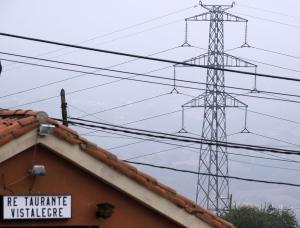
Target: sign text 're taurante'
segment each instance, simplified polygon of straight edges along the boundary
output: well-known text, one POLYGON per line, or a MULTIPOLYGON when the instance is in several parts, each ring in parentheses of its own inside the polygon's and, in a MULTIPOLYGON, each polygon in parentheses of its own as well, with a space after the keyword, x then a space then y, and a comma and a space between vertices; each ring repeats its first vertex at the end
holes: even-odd
POLYGON ((71 195, 40 195, 38 196, 3 196, 3 219, 10 219, 8 220, 17 219, 62 219, 71 218, 71 195))

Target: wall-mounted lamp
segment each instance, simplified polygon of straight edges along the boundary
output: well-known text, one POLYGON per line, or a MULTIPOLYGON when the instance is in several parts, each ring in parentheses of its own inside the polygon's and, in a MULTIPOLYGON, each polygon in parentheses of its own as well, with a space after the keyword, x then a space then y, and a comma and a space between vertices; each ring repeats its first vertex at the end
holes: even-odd
POLYGON ((112 215, 114 211, 115 206, 109 203, 100 203, 96 205, 97 207, 96 218, 102 218, 106 219, 112 216, 112 215))
POLYGON ((55 126, 50 124, 41 124, 39 128, 38 134, 41 136, 45 136, 51 133, 52 133, 53 129, 54 127, 55 129, 55 126))
POLYGON ((47 175, 47 172, 44 165, 34 165, 32 169, 30 171, 31 175, 34 176, 43 176, 47 175))

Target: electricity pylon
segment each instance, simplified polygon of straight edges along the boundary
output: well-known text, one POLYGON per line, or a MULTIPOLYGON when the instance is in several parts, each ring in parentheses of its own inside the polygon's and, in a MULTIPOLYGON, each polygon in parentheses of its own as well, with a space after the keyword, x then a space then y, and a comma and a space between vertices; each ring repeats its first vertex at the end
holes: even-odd
MULTIPOLYGON (((228 54, 224 52, 224 22, 244 22, 246 25, 244 47, 249 46, 247 43, 247 24, 248 20, 231 14, 226 11, 234 6, 232 5, 204 5, 200 0, 200 4, 207 12, 191 17, 186 18, 185 41, 182 46, 192 46, 188 43, 187 30, 188 22, 203 21, 207 21, 210 23, 209 30, 209 37, 208 52, 187 60, 183 62, 209 66, 213 69, 207 69, 206 84, 205 92, 194 98, 182 106, 182 127, 180 132, 187 132, 184 126, 184 112, 186 108, 204 107, 204 114, 202 126, 202 139, 216 142, 220 141, 227 142, 226 123, 226 109, 241 107, 245 108, 245 113, 247 116, 247 105, 225 91, 225 82, 224 71, 212 68, 241 67, 252 67, 256 70, 256 65, 244 60, 228 54)), ((229 192, 228 167, 228 155, 226 147, 218 145, 201 145, 198 166, 199 173, 213 174, 211 175, 198 175, 196 195, 196 201, 200 204, 208 209, 219 213, 225 210, 229 207, 229 192)), ((183 65, 177 64, 174 67, 174 81, 175 79, 175 67, 187 67, 183 65)), ((246 115, 245 117, 245 127, 244 132, 248 131, 246 127, 246 115)), ((175 82, 173 91, 177 92, 175 82)))

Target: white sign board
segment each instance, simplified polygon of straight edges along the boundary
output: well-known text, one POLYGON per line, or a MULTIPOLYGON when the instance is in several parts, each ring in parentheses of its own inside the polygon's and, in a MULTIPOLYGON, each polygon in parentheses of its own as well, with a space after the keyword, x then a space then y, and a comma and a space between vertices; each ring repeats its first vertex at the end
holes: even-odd
POLYGON ((62 219, 71 218, 71 195, 41 195, 35 196, 29 195, 31 196, 3 196, 3 219, 11 220, 20 219, 62 219))

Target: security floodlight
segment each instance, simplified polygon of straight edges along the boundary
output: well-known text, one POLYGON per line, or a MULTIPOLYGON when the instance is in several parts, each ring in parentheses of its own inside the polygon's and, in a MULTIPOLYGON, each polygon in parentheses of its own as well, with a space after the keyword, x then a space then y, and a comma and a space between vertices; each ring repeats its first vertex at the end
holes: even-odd
POLYGON ((34 176, 43 176, 47 175, 47 172, 44 165, 34 165, 30 172, 31 172, 31 175, 34 176))
POLYGON ((50 124, 41 124, 39 128, 38 134, 41 136, 45 136, 52 133, 53 129, 55 126, 50 124))

